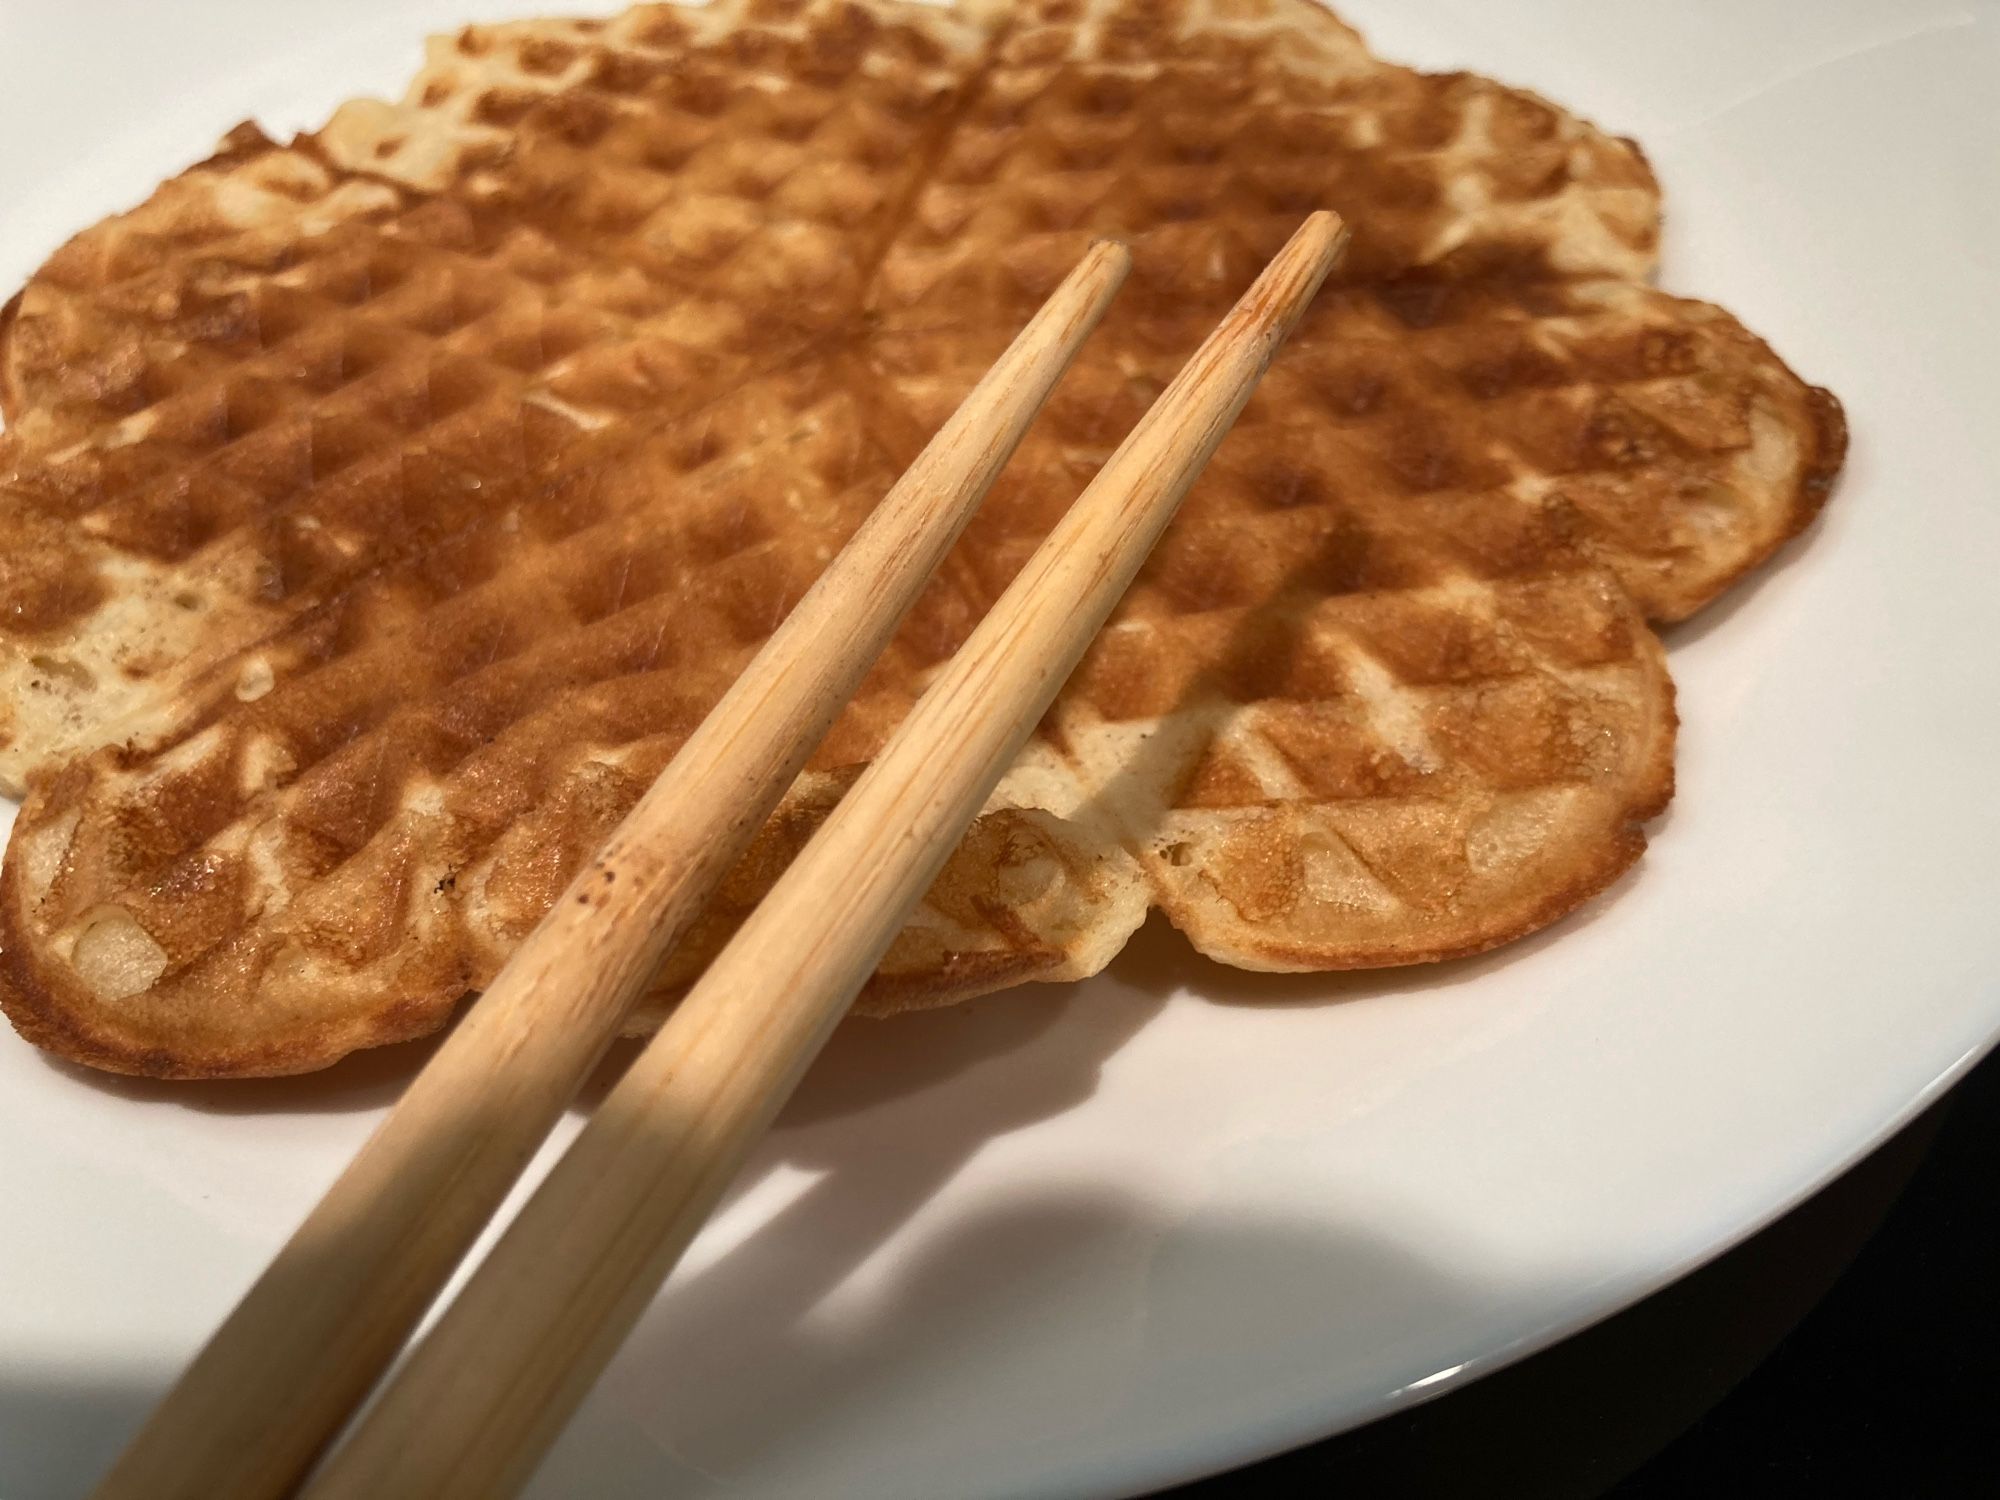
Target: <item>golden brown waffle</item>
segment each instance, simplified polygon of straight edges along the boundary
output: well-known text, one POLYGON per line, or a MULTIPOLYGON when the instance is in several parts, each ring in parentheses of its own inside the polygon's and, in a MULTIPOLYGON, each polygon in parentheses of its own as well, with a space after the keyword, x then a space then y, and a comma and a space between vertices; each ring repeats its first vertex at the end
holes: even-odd
POLYGON ((281 148, 247 127, 137 210, 79 235, 23 291, 0 347, 0 698, 10 705, 0 775, 33 785, 0 876, 0 1003, 32 1040, 97 1066, 174 1076, 294 1071, 434 1027, 498 965, 1090 236, 1132 237, 1135 277, 875 674, 661 981, 671 993, 746 910, 1118 439, 1306 209, 1334 206, 1357 226, 1355 248, 1222 449, 1135 589, 885 963, 862 1004, 876 1011, 1096 970, 1156 904, 1209 954, 1250 967, 1327 968, 1416 961, 1488 947, 1554 919, 1629 865, 1671 787, 1672 689, 1645 621, 1694 611, 1811 518, 1842 458, 1839 412, 1724 312, 1650 290, 1658 191, 1637 149, 1500 84, 1390 67, 1308 0, 1054 0, 985 12, 831 0, 728 0, 700 10, 645 6, 612 20, 479 27, 437 43, 405 102, 349 104, 321 133, 281 148))

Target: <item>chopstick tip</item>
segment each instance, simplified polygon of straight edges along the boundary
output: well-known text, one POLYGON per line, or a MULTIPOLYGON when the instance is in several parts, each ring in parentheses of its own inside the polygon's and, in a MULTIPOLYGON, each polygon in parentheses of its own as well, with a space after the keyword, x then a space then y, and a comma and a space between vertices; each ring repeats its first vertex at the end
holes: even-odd
POLYGON ((1328 209, 1318 209, 1309 213, 1301 228, 1312 232, 1316 236, 1337 243, 1346 239, 1350 231, 1344 217, 1336 211, 1328 209))

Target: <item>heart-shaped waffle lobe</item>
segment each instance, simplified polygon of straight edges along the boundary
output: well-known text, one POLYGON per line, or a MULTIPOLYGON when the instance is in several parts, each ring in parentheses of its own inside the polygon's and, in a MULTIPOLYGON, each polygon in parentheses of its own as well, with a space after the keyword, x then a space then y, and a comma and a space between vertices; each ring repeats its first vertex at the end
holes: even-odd
POLYGON ((319 134, 282 148, 246 127, 219 154, 59 251, 13 307, 0 374, 0 692, 10 706, 0 773, 31 788, 0 879, 0 1001, 31 1040, 100 1067, 176 1076, 295 1071, 433 1028, 498 966, 1090 237, 1130 237, 1134 278, 866 687, 661 979, 667 995, 713 952, 1201 336, 1309 208, 1338 208, 1355 243, 1116 617, 893 950, 861 1003, 876 1011, 1097 970, 1156 905, 1206 954, 1247 967, 1338 969, 1478 951, 1552 921, 1627 867, 1671 789, 1672 688, 1646 621, 1690 614, 1811 518, 1843 456, 1839 411, 1724 312, 1649 289, 1659 197, 1640 153, 1518 90, 1388 66, 1309 0, 1047 0, 985 13, 856 0, 726 0, 705 8, 478 28, 439 42, 404 103, 352 103, 319 134))

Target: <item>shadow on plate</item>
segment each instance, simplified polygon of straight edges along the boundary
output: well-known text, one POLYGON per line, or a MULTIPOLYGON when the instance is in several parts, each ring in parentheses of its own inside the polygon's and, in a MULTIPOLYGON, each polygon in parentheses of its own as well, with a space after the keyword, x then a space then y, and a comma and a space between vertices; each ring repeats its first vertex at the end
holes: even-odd
POLYGON ((533 1495, 624 1497, 757 1493, 890 1497, 980 1492, 975 1475, 1010 1493, 1110 1493, 1111 1485, 1088 1476, 1127 1471, 1118 1491, 1188 1477, 1195 1450, 1243 1437, 1288 1403, 1331 1402, 1327 1349, 1364 1348, 1405 1383, 1437 1368, 1433 1351, 1409 1336, 1411 1326, 1449 1327, 1467 1288, 1417 1244, 1391 1243, 1366 1230, 1216 1208, 1172 1217, 1135 1194, 1043 1183, 899 1246, 896 1258, 830 1298, 848 1273, 829 1275, 812 1233, 846 1234, 857 1200, 873 1195, 867 1167, 853 1166, 797 1216, 786 1210, 704 1274, 681 1278, 654 1306, 607 1376, 605 1395, 585 1408, 545 1465, 533 1495))
MULTIPOLYGON (((648 1500, 745 1492, 885 1499, 978 1491, 967 1476, 1005 1477, 1009 1490, 1105 1493, 1087 1474, 1156 1465, 1131 1477, 1142 1486, 1188 1477, 1189 1451, 1255 1424, 1272 1402, 1326 1390, 1326 1348, 1373 1346, 1420 1374, 1429 1351, 1394 1346, 1415 1313, 1446 1325, 1465 1289, 1420 1247, 1304 1221, 1214 1212, 1172 1221, 1137 1196, 1042 1184, 916 1241, 832 1317, 819 1304, 838 1281, 804 1233, 846 1234, 866 1217, 867 1184, 849 1180, 800 1216, 761 1229, 707 1274, 682 1278, 654 1307, 527 1490, 530 1499, 648 1500)), ((0 1494, 11 1500, 78 1500, 166 1389, 167 1370, 75 1374, 14 1363, 0 1368, 0 1494)))
MULTIPOLYGON (((717 1210, 720 1215, 781 1168, 820 1173, 821 1177, 714 1268, 675 1280, 704 1286, 720 1301, 731 1300, 730 1287, 761 1282, 773 1257, 800 1261, 773 1299, 773 1313, 790 1304, 800 1316, 872 1254, 982 1150, 1003 1136, 1072 1110, 1094 1094, 1104 1065, 1163 1008, 1165 997, 1098 983, 1087 987, 1036 985, 886 1022, 856 1019, 837 1032, 717 1210)), ((620 1065, 614 1056, 592 1085, 607 1089, 620 1065)))

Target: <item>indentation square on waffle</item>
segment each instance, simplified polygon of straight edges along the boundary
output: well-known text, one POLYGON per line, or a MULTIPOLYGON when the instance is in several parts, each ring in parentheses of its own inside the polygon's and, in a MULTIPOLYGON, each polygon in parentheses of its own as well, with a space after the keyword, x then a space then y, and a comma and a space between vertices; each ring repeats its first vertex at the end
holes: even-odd
MULTIPOLYGON (((836 546, 894 473, 866 438, 832 430, 856 419, 851 404, 798 389, 788 424, 762 386, 735 400, 761 412, 725 414, 713 425, 744 436, 680 482, 679 505, 659 509, 677 467, 672 429, 654 436, 623 468, 597 519, 543 553, 513 553, 485 576, 414 614, 405 628, 364 632, 355 651, 325 650, 326 616, 310 616, 266 649, 272 660, 297 652, 297 666, 249 703, 225 699, 185 743, 194 770, 126 785, 123 821, 198 800, 223 820, 278 818, 283 831, 269 855, 291 885, 325 880, 427 807, 450 809, 464 860, 576 775, 579 756, 642 756, 629 778, 632 796, 729 683, 742 661, 816 575, 819 556, 793 524, 777 547, 775 519, 756 515, 758 505, 782 505, 816 472, 839 486, 804 507, 836 546)), ((157 837, 128 846, 118 862, 121 883, 146 889, 192 850, 221 838, 221 825, 162 814, 157 837)), ((369 587, 386 600, 410 585, 392 569, 369 587)), ((370 608, 368 590, 342 600, 344 612, 370 608)))

